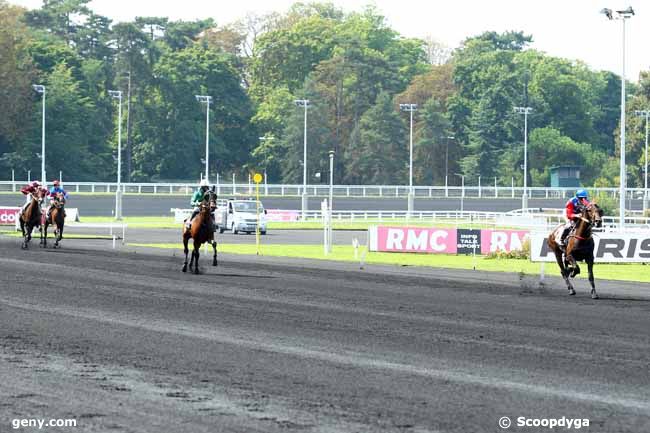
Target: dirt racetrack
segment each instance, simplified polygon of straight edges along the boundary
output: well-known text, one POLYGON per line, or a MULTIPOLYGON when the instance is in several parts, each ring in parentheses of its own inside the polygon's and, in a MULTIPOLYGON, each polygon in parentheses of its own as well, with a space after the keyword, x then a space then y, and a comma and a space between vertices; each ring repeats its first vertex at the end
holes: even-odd
POLYGON ((78 428, 41 430, 84 432, 497 432, 500 417, 512 418, 511 431, 551 431, 515 425, 518 417, 589 419, 588 432, 650 432, 650 297, 648 288, 637 284, 640 295, 622 299, 601 289, 603 300, 592 301, 582 280, 578 297, 568 297, 560 285, 546 289, 465 272, 372 267, 361 270, 352 265, 224 255, 218 268, 207 267, 207 256, 202 257, 204 275, 181 274, 181 259, 170 252, 141 249, 100 251, 96 244, 68 239, 61 250, 19 249, 19 239, 0 239, 0 432, 13 431, 11 420, 29 418, 75 418, 78 428))

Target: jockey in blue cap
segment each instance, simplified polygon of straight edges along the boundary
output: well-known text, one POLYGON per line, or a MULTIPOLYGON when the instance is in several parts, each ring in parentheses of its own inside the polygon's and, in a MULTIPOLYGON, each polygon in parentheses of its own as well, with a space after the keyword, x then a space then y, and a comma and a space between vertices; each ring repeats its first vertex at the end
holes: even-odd
POLYGON ((575 226, 576 222, 580 217, 582 210, 591 204, 588 199, 588 192, 584 189, 580 189, 576 192, 575 196, 568 201, 565 206, 565 215, 567 222, 561 232, 560 238, 556 240, 561 248, 564 249, 565 245, 564 243, 566 238, 570 232, 575 226))
MULTIPOLYGON (((48 193, 52 200, 57 199, 61 197, 64 203, 68 198, 68 194, 60 185, 60 180, 53 180, 53 186, 48 193)), ((47 212, 47 218, 49 221, 50 216, 53 206, 50 205, 47 212)), ((65 209, 64 214, 65 216, 65 209)))

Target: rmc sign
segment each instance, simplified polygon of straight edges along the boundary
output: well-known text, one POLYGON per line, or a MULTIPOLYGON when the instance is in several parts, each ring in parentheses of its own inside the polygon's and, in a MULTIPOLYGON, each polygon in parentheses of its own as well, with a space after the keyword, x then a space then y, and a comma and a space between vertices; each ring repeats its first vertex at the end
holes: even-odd
MULTIPOLYGON (((595 244, 594 252, 595 262, 608 263, 650 262, 650 233, 597 233, 593 236, 595 244)), ((531 261, 555 262, 555 256, 548 246, 547 241, 548 234, 544 233, 536 233, 531 235, 531 261)))
POLYGON ((521 249, 529 234, 525 231, 501 230, 486 230, 435 228, 371 226, 368 231, 370 251, 385 252, 420 253, 473 254, 486 254, 497 251, 511 251, 521 249))

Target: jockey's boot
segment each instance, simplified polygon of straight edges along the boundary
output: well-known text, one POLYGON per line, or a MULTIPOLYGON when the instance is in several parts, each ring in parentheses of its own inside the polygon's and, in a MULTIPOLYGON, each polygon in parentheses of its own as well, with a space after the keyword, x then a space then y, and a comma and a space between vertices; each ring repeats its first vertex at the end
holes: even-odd
POLYGON ((17 218, 20 219, 24 213, 26 209, 30 203, 31 202, 27 202, 21 207, 19 212, 17 218))
POLYGON ((563 252, 565 252, 566 248, 566 239, 570 232, 572 227, 570 226, 564 228, 558 241, 558 245, 563 252))
POLYGON ((190 217, 185 221, 187 229, 190 230, 191 230, 192 222, 195 217, 199 214, 199 210, 197 209, 198 210, 194 210, 190 217))

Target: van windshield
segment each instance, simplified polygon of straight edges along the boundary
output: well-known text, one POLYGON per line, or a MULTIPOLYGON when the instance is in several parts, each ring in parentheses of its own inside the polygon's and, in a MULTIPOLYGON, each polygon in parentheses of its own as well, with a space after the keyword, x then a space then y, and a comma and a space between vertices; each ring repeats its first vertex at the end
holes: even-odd
MULTIPOLYGON (((256 202, 234 202, 233 205, 235 211, 238 212, 248 212, 255 213, 256 211, 256 202)), ((262 203, 258 203, 260 212, 263 212, 263 208, 261 204, 262 203)))

